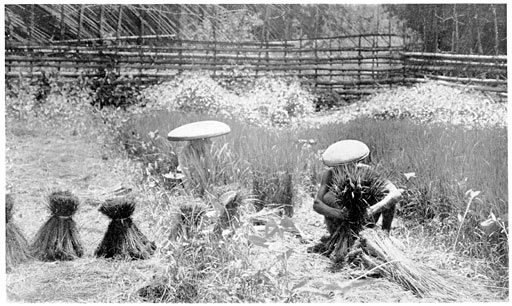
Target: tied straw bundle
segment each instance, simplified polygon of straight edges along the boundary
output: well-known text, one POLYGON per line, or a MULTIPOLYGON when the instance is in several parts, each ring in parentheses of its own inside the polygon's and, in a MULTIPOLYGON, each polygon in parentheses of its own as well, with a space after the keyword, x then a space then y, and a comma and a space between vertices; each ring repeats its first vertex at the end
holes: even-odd
POLYGON ((336 196, 335 208, 342 209, 348 212, 347 220, 337 221, 335 225, 336 230, 326 243, 326 248, 327 254, 336 261, 343 261, 343 260, 358 237, 359 232, 368 224, 374 223, 373 217, 367 215, 367 209, 385 196, 385 191, 386 179, 366 165, 348 164, 334 168, 330 190, 336 196))
POLYGON ((99 211, 109 217, 111 220, 102 241, 94 253, 98 257, 126 259, 147 259, 153 254, 156 249, 154 242, 149 241, 145 235, 141 232, 133 221, 131 217, 135 210, 136 203, 134 199, 130 197, 121 197, 107 200, 99 207, 99 211))
POLYGON ((25 237, 21 231, 16 224, 12 220, 13 213, 14 199, 10 194, 6 194, 6 262, 6 270, 9 271, 19 264, 29 259, 30 257, 28 249, 28 243, 25 237))
POLYGON ((69 191, 54 191, 48 197, 48 207, 52 215, 36 234, 32 248, 34 251, 34 256, 44 261, 65 260, 71 260, 83 256, 83 248, 80 241, 76 224, 72 217, 76 212, 79 206, 79 199, 69 191))
POLYGON ((387 234, 380 230, 370 229, 365 229, 360 234, 363 253, 361 253, 361 259, 367 266, 380 272, 389 279, 399 284, 404 288, 411 291, 420 298, 430 298, 440 301, 447 302, 460 301, 468 297, 465 294, 468 290, 463 282, 457 278, 446 275, 442 275, 435 269, 420 263, 416 263, 406 257, 404 253, 396 246, 387 234))

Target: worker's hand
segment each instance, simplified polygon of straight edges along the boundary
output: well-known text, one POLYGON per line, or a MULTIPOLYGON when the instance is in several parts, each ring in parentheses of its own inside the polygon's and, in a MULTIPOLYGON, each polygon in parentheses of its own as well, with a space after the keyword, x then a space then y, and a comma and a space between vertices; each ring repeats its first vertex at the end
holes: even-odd
POLYGON ((343 207, 340 211, 340 219, 343 220, 348 220, 349 218, 349 210, 345 207, 343 207))
POLYGON ((373 216, 376 212, 376 205, 372 206, 371 206, 367 208, 367 215, 369 216, 373 216))

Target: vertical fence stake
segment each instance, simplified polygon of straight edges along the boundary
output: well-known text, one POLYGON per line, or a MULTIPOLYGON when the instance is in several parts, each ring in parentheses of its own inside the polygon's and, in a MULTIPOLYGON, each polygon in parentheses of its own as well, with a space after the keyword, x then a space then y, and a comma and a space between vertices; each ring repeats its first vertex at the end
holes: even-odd
POLYGON ((138 7, 142 10, 138 12, 139 24, 139 37, 138 41, 139 59, 140 62, 139 67, 139 74, 137 78, 137 83, 140 87, 142 78, 142 73, 143 67, 142 69, 143 55, 143 47, 142 49, 144 42, 143 35, 144 29, 142 5, 138 7))
POLYGON ((270 45, 269 47, 268 35, 267 34, 266 43, 266 66, 265 73, 267 73, 271 70, 270 63, 269 53, 269 49, 270 45))
MULTIPOLYGON (((372 42, 372 80, 374 83, 375 79, 375 65, 376 59, 375 61, 376 54, 375 50, 376 46, 376 37, 374 34, 372 42)), ((374 88, 375 88, 376 84, 375 83, 371 86, 374 88)), ((377 38, 378 40, 378 37, 377 38)))
POLYGON ((286 74, 288 70, 287 61, 288 41, 288 37, 286 37, 284 41, 284 46, 283 59, 284 65, 286 70, 282 73, 285 74, 286 74))
MULTIPOLYGON (((407 64, 405 55, 403 55, 403 53, 407 50, 407 46, 406 39, 407 39, 406 34, 406 30, 405 21, 402 25, 403 42, 402 43, 402 53, 403 59, 402 58, 403 72, 403 80, 402 82, 405 86, 407 75, 406 64, 407 64)), ((397 30, 399 28, 398 24, 397 26, 397 30)))
POLYGON ((82 4, 80 4, 79 15, 78 23, 77 36, 78 45, 80 45, 81 35, 82 25, 83 21, 84 5, 82 4))
MULTIPOLYGON (((118 52, 120 44, 120 40, 119 39, 121 30, 123 14, 123 4, 119 5, 118 16, 116 31, 116 48, 115 57, 117 61, 118 52)), ((116 70, 119 75, 121 74, 121 69, 120 65, 116 62, 116 70)))
POLYGON ((104 5, 101 5, 100 3, 100 15, 98 28, 99 36, 98 36, 100 40, 99 39, 99 44, 102 45, 103 45, 103 40, 102 42, 103 36, 103 31, 104 13, 104 5))
MULTIPOLYGON (((392 54, 392 37, 391 18, 389 21, 388 31, 389 39, 389 52, 391 56, 392 54)), ((389 62, 389 67, 391 70, 392 66, 392 60, 390 55, 388 62, 389 62)), ((390 70, 391 72, 388 73, 388 78, 391 78, 393 72, 390 70)), ((389 87, 391 90, 392 86, 392 82, 389 82, 389 87)))
MULTIPOLYGON (((32 52, 34 50, 30 49, 32 42, 33 38, 33 34, 35 25, 35 6, 33 3, 30 7, 30 22, 29 29, 28 42, 29 50, 26 51, 32 52)), ((34 57, 31 57, 30 64, 30 77, 34 76, 33 75, 33 63, 32 58, 34 57)))
POLYGON ((362 38, 360 34, 358 37, 358 72, 357 74, 358 78, 358 82, 357 86, 359 92, 360 90, 361 83, 362 65, 362 38))
POLYGON ((302 34, 299 39, 299 48, 298 52, 299 56, 298 58, 299 74, 299 78, 303 77, 302 76, 302 68, 301 70, 302 64, 302 34))
POLYGON ((64 40, 65 38, 65 20, 64 7, 66 6, 62 5, 61 7, 60 22, 60 35, 59 40, 64 40))
POLYGON ((329 75, 329 81, 331 84, 329 85, 330 91, 333 91, 333 87, 332 83, 333 79, 332 73, 333 73, 332 67, 333 69, 333 63, 332 38, 329 38, 329 68, 330 66, 329 75))
MULTIPOLYGON (((319 39, 315 38, 314 52, 315 60, 315 65, 314 63, 315 68, 314 72, 315 84, 314 89, 316 95, 319 79, 318 73, 318 69, 317 69, 319 64, 318 59, 318 40, 319 39)), ((317 10, 318 12, 318 9, 317 10)))

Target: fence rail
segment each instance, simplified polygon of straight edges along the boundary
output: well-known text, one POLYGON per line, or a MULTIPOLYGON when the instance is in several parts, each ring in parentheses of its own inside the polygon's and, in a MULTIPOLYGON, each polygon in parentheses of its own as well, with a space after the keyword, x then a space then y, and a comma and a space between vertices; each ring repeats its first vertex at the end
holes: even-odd
POLYGON ((40 77, 44 74, 56 74, 63 78, 91 77, 101 77, 105 70, 111 70, 125 77, 136 78, 142 82, 171 79, 186 70, 207 70, 216 78, 234 75, 229 71, 235 67, 246 69, 245 77, 256 77, 271 72, 277 76, 296 76, 316 90, 327 90, 334 91, 348 98, 373 93, 377 89, 394 85, 414 83, 432 79, 451 84, 460 84, 507 95, 507 56, 493 56, 406 52, 404 42, 400 36, 387 34, 366 34, 360 35, 300 40, 261 42, 229 42, 177 40, 172 36, 160 41, 158 37, 129 37, 124 40, 113 40, 109 41, 93 39, 85 40, 61 41, 53 45, 7 44, 5 58, 6 78, 22 77, 27 78, 40 77), (150 42, 144 45, 132 45, 125 42, 135 39, 150 42))

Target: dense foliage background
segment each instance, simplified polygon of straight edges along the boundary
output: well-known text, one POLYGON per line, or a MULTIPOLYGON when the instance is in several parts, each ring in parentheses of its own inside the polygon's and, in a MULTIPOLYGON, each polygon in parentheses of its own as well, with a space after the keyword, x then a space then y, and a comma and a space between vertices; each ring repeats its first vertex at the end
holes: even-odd
POLYGON ((507 49, 506 4, 457 4, 403 4, 381 5, 319 4, 226 4, 198 5, 194 4, 128 5, 99 5, 95 4, 79 5, 7 5, 5 13, 5 28, 8 39, 15 41, 24 41, 57 42, 61 40, 82 38, 104 38, 120 36, 159 35, 173 35, 178 39, 218 40, 222 41, 251 40, 286 40, 303 38, 326 37, 371 33, 382 33, 407 34, 411 48, 419 48, 424 51, 484 54, 505 54, 507 49))

